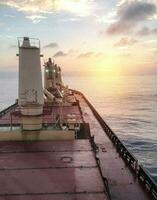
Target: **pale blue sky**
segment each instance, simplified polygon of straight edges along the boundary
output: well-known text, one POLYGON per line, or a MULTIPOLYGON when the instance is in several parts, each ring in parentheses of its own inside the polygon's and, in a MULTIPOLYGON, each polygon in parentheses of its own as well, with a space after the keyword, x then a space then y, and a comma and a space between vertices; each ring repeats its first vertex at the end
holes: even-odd
POLYGON ((22 36, 26 36, 38 38, 41 40, 42 47, 41 51, 45 58, 54 56, 57 63, 65 67, 65 71, 70 72, 79 71, 83 73, 90 71, 94 71, 103 72, 107 74, 144 74, 157 72, 156 66, 157 40, 157 5, 156 0, 83 0, 19 0, 0 0, 0 59, 0 69, 4 71, 9 70, 17 71, 18 60, 15 55, 18 51, 16 47, 17 41, 17 37, 22 36))

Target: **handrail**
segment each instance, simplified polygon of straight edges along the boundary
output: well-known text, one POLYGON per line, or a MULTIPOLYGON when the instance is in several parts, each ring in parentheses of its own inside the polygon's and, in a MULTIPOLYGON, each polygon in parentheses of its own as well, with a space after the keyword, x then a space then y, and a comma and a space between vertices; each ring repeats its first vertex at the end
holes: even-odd
POLYGON ((80 92, 75 90, 70 90, 76 94, 80 95, 83 98, 90 108, 93 114, 96 118, 100 124, 105 133, 106 133, 116 148, 118 153, 119 153, 128 166, 138 178, 138 179, 142 184, 147 192, 149 193, 152 198, 152 199, 157 200, 157 185, 154 181, 150 176, 146 169, 140 164, 138 164, 138 160, 135 157, 127 148, 117 136, 111 129, 107 124, 102 118, 93 106, 84 95, 84 94, 80 92))
POLYGON ((4 108, 1 112, 0 110, 0 117, 2 117, 4 115, 10 110, 15 107, 16 107, 17 103, 17 102, 13 104, 5 109, 4 108))
MULTIPOLYGON (((29 39, 30 45, 30 47, 33 47, 40 48, 40 40, 36 38, 30 38, 28 36, 28 38, 26 37, 28 39, 29 39)), ((18 47, 21 48, 23 44, 23 39, 24 41, 25 37, 18 37, 17 39, 18 41, 18 47)))

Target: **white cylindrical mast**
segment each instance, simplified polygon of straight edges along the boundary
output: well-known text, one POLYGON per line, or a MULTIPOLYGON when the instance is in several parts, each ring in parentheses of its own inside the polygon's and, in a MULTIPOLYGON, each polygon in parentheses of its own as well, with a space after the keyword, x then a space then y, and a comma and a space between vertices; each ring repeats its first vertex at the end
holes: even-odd
POLYGON ((45 69, 44 82, 44 86, 47 90, 51 89, 49 90, 56 88, 56 74, 54 62, 53 63, 50 57, 48 61, 48 62, 45 63, 45 69))
POLYGON ((22 116, 22 121, 23 129, 26 130, 37 130, 41 129, 42 125, 42 117, 44 100, 43 96, 42 77, 41 73, 40 52, 40 44, 39 40, 35 39, 29 39, 28 37, 24 37, 21 42, 20 38, 18 42, 19 50, 19 95, 18 102, 22 116))

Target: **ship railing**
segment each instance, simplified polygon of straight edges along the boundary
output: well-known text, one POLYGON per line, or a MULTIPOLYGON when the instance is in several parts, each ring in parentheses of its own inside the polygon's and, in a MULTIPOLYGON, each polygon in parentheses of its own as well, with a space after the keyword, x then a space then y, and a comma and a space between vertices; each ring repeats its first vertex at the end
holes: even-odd
POLYGON ((139 179, 143 184, 147 190, 153 197, 155 200, 157 199, 157 186, 149 175, 149 172, 142 166, 144 165, 139 165, 138 177, 139 179))
POLYGON ((154 181, 150 176, 146 169, 144 168, 142 164, 139 164, 137 159, 127 148, 123 143, 111 129, 98 113, 93 106, 84 95, 80 92, 75 90, 70 90, 76 94, 80 95, 85 101, 88 105, 96 118, 100 124, 104 131, 108 136, 112 142, 115 146, 117 151, 121 156, 126 163, 128 167, 132 170, 134 174, 138 179, 141 184, 142 182, 142 184, 145 189, 150 195, 154 200, 157 200, 157 185, 154 181))
POLYGON ((11 110, 13 110, 15 107, 16 109, 17 103, 15 103, 5 109, 1 111, 0 112, 0 117, 1 117, 7 113, 11 110))
MULTIPOLYGON (((33 47, 40 48, 40 40, 36 38, 29 38, 30 47, 33 47)), ((19 48, 23 46, 23 43, 24 37, 19 37, 17 38, 18 40, 18 46, 19 48)))

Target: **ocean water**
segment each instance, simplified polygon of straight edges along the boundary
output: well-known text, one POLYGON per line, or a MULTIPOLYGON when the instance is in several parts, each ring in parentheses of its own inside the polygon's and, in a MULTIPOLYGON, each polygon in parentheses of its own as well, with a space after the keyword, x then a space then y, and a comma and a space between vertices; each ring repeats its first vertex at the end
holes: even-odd
MULTIPOLYGON (((111 77, 101 76, 97 77, 89 76, 74 76, 76 77, 68 76, 64 76, 64 82, 68 84, 70 88, 79 90, 85 94, 86 96, 95 107, 107 123, 111 128, 126 145, 134 155, 138 158, 139 162, 145 166, 148 170, 153 179, 157 182, 157 76, 127 76, 111 77)), ((17 74, 4 74, 0 73, 0 110, 5 108, 14 102, 17 97, 18 83, 17 74)))
POLYGON ((150 174, 157 183, 157 76, 140 76, 106 77, 101 76, 97 77, 65 77, 65 82, 70 86, 83 92, 101 115, 106 122, 110 127, 118 136, 138 159, 140 163, 144 165, 148 170, 150 174))

